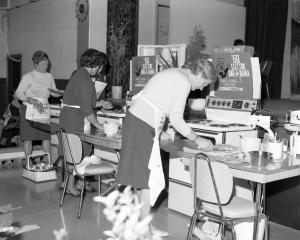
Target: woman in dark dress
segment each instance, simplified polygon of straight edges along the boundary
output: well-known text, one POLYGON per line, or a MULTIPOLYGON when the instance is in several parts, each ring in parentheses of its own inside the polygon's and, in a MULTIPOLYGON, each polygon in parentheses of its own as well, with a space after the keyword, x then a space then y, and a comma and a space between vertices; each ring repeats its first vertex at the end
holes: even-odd
MULTIPOLYGON (((96 92, 93 79, 92 78, 96 76, 104 69, 108 62, 108 58, 105 54, 94 49, 87 49, 82 55, 80 59, 80 68, 73 73, 67 85, 63 99, 63 106, 60 117, 60 123, 62 128, 69 133, 75 133, 78 131, 84 131, 85 121, 86 121, 99 129, 103 129, 103 122, 99 122, 94 111, 95 108, 101 106, 96 103, 96 92)), ((80 192, 74 185, 74 178, 70 177, 67 191, 74 196, 79 196, 80 192)), ((86 157, 92 153, 92 145, 83 142, 83 153, 86 157)), ((108 105, 106 101, 100 101, 99 103, 108 105)))

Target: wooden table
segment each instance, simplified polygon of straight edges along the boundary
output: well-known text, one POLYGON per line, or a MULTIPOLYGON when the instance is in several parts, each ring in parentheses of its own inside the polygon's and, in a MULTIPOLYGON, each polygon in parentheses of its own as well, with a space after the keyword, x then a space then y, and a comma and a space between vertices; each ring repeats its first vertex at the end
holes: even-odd
POLYGON ((91 133, 86 133, 79 131, 75 133, 80 137, 80 138, 82 141, 90 143, 98 146, 110 148, 118 151, 119 150, 121 149, 122 141, 122 140, 121 136, 106 136, 103 131, 104 130, 99 130, 95 128, 92 127, 91 129, 91 133))
MULTIPOLYGON (((251 181, 257 184, 255 201, 256 205, 256 215, 254 223, 254 232, 253 239, 257 239, 257 228, 260 216, 262 212, 262 205, 261 201, 262 197, 262 191, 267 183, 300 175, 300 160, 296 160, 292 158, 287 154, 284 158, 282 162, 277 164, 270 163, 263 167, 259 167, 246 162, 237 164, 235 163, 224 162, 231 168, 233 176, 234 177, 251 181)), ((183 157, 191 159, 195 158, 196 153, 190 153, 182 151, 185 145, 185 141, 178 139, 173 142, 167 141, 161 141, 161 148, 166 151, 177 155, 183 157)))

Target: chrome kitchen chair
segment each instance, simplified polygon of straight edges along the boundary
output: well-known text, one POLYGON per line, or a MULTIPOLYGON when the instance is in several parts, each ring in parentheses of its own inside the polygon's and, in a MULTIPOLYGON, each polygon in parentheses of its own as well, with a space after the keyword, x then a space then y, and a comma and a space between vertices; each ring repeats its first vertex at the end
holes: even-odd
MULTIPOLYGON (((205 221, 207 218, 220 223, 221 227, 221 237, 225 240, 225 229, 229 227, 232 233, 232 238, 236 240, 236 235, 234 227, 234 224, 238 222, 249 221, 253 221, 256 213, 255 203, 251 201, 241 198, 232 195, 233 191, 233 177, 231 171, 228 166, 221 162, 211 161, 207 155, 203 153, 198 153, 195 157, 195 161, 191 161, 190 166, 190 171, 194 193, 194 213, 191 219, 190 225, 187 237, 188 240, 191 240, 196 226, 197 220, 205 221)), ((259 216, 265 218, 265 227, 264 238, 268 240, 268 224, 266 216, 262 214, 259 216)))
POLYGON ((64 200, 69 179, 70 175, 78 176, 82 181, 79 207, 78 214, 78 218, 82 217, 81 216, 82 207, 84 190, 85 182, 85 176, 93 176, 98 175, 99 179, 98 180, 98 186, 99 196, 101 193, 101 176, 107 174, 113 174, 115 171, 115 167, 111 164, 101 161, 100 163, 87 165, 84 170, 83 174, 78 172, 78 165, 82 159, 82 146, 80 138, 76 134, 66 133, 62 130, 61 132, 63 152, 64 152, 64 158, 63 158, 66 174, 66 179, 65 179, 63 192, 60 203, 60 208, 63 204, 64 200))

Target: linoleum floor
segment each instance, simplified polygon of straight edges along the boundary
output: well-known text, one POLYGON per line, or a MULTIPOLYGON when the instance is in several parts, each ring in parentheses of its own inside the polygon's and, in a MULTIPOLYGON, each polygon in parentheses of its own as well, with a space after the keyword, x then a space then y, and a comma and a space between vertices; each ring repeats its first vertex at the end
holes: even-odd
MULTIPOLYGON (((75 198, 69 195, 66 196, 65 202, 62 208, 59 207, 59 203, 61 191, 58 190, 58 182, 54 181, 35 183, 22 177, 22 169, 20 165, 17 166, 0 167, 0 205, 11 203, 15 207, 22 206, 21 209, 14 211, 14 221, 22 225, 33 224, 39 225, 40 229, 22 234, 10 239, 17 240, 54 240, 52 232, 55 229, 65 228, 68 232, 68 236, 67 240, 91 240, 106 239, 102 232, 106 230, 110 229, 111 225, 105 218, 102 212, 103 208, 101 204, 98 204, 92 201, 93 196, 97 195, 97 193, 90 193, 86 194, 81 219, 77 219, 77 214, 79 198, 75 198)), ((160 228, 166 230, 170 233, 169 240, 184 240, 188 231, 189 217, 178 213, 167 208, 167 200, 164 200, 158 209, 152 223, 160 228)), ((270 240, 300 240, 300 231, 296 230, 273 223, 270 223, 270 240)))

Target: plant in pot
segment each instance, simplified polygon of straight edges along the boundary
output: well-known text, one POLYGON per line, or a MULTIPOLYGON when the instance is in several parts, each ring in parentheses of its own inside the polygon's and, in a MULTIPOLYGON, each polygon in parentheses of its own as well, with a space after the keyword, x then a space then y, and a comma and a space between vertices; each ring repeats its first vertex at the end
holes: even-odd
POLYGON ((123 83, 122 80, 122 76, 121 72, 123 71, 124 66, 121 65, 121 58, 117 57, 115 63, 111 72, 112 84, 112 98, 116 99, 120 99, 122 96, 122 87, 123 83))

